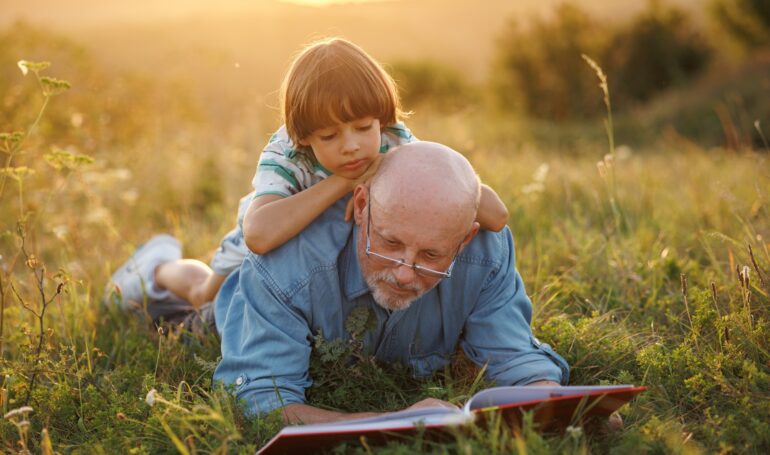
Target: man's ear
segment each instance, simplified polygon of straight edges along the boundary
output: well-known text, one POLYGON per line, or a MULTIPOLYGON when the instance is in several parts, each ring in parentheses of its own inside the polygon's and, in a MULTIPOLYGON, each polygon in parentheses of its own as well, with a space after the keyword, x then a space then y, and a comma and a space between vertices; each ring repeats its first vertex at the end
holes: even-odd
POLYGON ((369 188, 362 184, 356 186, 353 192, 353 214, 356 224, 361 226, 363 222, 363 214, 364 210, 366 210, 369 199, 369 188))
POLYGON ((460 250, 464 249, 476 235, 478 232, 480 228, 480 224, 478 222, 474 221, 471 228, 464 238, 461 245, 460 250))

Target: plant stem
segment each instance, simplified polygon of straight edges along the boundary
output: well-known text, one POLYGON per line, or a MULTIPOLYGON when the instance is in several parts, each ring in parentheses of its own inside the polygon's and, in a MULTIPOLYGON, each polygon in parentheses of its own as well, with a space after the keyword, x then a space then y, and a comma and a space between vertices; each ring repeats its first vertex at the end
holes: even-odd
MULTIPOLYGON (((15 154, 19 151, 26 140, 33 132, 39 123, 45 111, 50 100, 50 95, 44 95, 44 102, 34 122, 30 126, 22 138, 8 154, 4 168, 7 168, 11 166, 12 160, 15 154)), ((0 183, 0 197, 3 194, 7 175, 3 174, 0 183)))

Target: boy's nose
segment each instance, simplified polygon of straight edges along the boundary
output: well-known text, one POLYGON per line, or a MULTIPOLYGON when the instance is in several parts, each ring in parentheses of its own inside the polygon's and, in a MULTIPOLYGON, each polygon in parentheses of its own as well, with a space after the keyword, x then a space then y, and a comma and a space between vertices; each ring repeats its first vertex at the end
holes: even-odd
POLYGON ((346 134, 344 138, 343 148, 343 152, 348 153, 357 151, 360 148, 357 140, 353 134, 346 134))

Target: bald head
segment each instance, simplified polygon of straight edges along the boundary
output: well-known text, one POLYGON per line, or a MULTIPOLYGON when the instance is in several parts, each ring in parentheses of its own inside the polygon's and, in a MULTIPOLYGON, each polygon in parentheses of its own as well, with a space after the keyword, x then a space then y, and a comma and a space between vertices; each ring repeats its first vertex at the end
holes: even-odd
POLYGON ((386 155, 381 166, 371 184, 372 202, 374 206, 378 206, 391 216, 404 221, 422 219, 430 219, 430 227, 444 231, 455 231, 464 234, 470 229, 476 217, 480 195, 480 182, 471 165, 465 157, 448 147, 440 144, 429 142, 417 142, 399 146, 386 155))
POLYGON ((354 190, 353 203, 356 222, 360 227, 357 239, 357 254, 362 274, 368 285, 376 302, 389 310, 402 310, 449 275, 457 255, 473 239, 480 226, 475 220, 480 197, 480 183, 470 164, 462 155, 443 145, 427 142, 416 142, 398 147, 387 154, 370 186, 360 185, 354 190))

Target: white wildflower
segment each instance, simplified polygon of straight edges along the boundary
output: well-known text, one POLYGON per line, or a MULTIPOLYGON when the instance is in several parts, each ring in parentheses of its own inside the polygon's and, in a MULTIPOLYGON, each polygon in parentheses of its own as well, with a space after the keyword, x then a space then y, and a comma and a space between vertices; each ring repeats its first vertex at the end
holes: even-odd
POLYGON ((599 175, 603 178, 605 177, 607 172, 606 170, 606 166, 604 161, 598 161, 597 164, 597 169, 599 173, 599 175))
POLYGON ((17 63, 17 64, 21 71, 24 76, 26 76, 28 74, 29 70, 27 66, 27 63, 29 63, 25 60, 19 60, 17 63))
POLYGON ((70 121, 71 125, 75 128, 79 128, 83 125, 84 117, 80 112, 73 112, 70 117, 70 121))
POLYGON ((630 158, 632 156, 633 152, 631 147, 627 145, 619 145, 616 149, 616 156, 618 160, 626 160, 630 158))
POLYGON ((57 238, 61 240, 65 240, 67 236, 69 231, 67 226, 63 225, 57 225, 52 228, 52 232, 57 238))
POLYGON ((544 183, 547 177, 550 168, 547 163, 543 163, 538 166, 533 176, 533 180, 536 182, 544 183))
POLYGON ((18 415, 25 415, 29 413, 33 412, 33 408, 29 406, 25 406, 18 408, 8 411, 4 416, 5 419, 9 419, 18 415))
POLYGON ((582 435, 583 431, 581 427, 576 427, 571 425, 566 428, 566 433, 575 439, 579 439, 582 435))
POLYGON ((149 406, 153 406, 155 402, 156 390, 157 389, 151 389, 147 394, 145 400, 145 401, 149 406))

